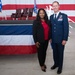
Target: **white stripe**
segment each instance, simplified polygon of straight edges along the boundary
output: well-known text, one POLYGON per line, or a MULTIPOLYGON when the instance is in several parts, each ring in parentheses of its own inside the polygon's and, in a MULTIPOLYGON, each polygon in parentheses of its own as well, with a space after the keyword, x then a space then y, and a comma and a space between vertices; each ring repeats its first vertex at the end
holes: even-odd
POLYGON ((59 10, 62 12, 68 15, 69 16, 75 16, 75 10, 59 10))
MULTIPOLYGON (((75 16, 75 10, 60 10, 60 12, 67 14, 69 16, 75 16)), ((52 10, 51 12, 53 13, 55 11, 52 10)))
POLYGON ((33 36, 31 35, 0 35, 0 45, 34 45, 34 43, 33 36))
MULTIPOLYGON (((17 12, 15 11, 17 10, 3 10, 1 14, 0 12, 0 16, 5 16, 3 17, 9 16, 13 13, 17 12)), ((69 16, 75 16, 75 10, 59 10, 62 12, 68 15, 69 16)), ((50 12, 53 13, 53 11, 50 12)))
POLYGON ((12 15, 12 13, 16 13, 16 10, 2 10, 2 13, 0 13, 0 16, 4 16, 4 17, 12 15))
MULTIPOLYGON (((16 4, 14 3, 19 4, 34 4, 34 0, 2 0, 3 5, 6 4, 16 4)), ((36 3, 39 4, 52 4, 53 1, 56 1, 54 0, 36 0, 36 3)), ((75 0, 57 0, 60 4, 75 4, 75 0)))
POLYGON ((74 21, 69 18, 68 19, 69 21, 73 23, 75 23, 74 21))

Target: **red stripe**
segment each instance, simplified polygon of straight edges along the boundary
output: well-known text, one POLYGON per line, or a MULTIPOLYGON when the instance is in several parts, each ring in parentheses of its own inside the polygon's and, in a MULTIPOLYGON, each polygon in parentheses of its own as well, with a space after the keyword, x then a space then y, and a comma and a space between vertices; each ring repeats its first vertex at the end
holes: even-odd
POLYGON ((75 17, 73 17, 69 16, 69 18, 75 22, 75 17))
POLYGON ((34 46, 0 46, 0 55, 11 55, 24 54, 32 54, 37 52, 36 47, 37 46, 32 45, 34 46))
MULTIPOLYGON (((8 5, 3 5, 3 10, 13 10, 17 9, 21 8, 19 9, 28 8, 33 8, 35 6, 33 5, 25 5, 17 4, 19 5, 15 4, 6 4, 8 5)), ((75 10, 75 4, 61 4, 60 6, 60 10, 75 10)), ((52 5, 50 4, 38 4, 37 7, 40 8, 46 8, 46 6, 52 5)))

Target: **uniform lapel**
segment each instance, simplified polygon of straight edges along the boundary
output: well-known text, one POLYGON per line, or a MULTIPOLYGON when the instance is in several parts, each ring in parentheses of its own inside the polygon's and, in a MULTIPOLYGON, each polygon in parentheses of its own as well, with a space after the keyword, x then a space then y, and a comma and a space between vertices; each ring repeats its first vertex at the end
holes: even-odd
POLYGON ((57 17, 57 21, 58 20, 61 14, 61 13, 60 11, 57 17))

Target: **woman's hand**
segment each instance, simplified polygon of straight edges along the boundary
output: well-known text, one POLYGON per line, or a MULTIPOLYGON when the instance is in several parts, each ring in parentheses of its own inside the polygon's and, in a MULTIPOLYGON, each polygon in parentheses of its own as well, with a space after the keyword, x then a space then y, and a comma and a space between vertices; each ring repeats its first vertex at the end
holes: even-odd
POLYGON ((35 43, 35 44, 38 49, 40 44, 41 43, 37 42, 35 43))

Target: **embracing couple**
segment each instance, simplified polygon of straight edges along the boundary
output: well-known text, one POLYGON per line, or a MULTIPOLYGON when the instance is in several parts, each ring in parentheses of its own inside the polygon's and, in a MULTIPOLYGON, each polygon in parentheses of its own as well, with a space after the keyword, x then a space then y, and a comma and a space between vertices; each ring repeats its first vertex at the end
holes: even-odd
POLYGON ((60 7, 59 2, 55 1, 52 3, 53 11, 54 9, 54 14, 50 16, 50 20, 48 20, 48 17, 45 10, 42 8, 38 10, 38 13, 36 19, 33 23, 33 36, 35 44, 37 48, 38 54, 38 58, 41 69, 43 72, 46 72, 47 67, 45 63, 46 56, 47 46, 48 48, 48 44, 50 41, 53 51, 53 57, 54 63, 52 67, 51 66, 51 70, 53 70, 57 68, 58 68, 57 73, 57 74, 61 74, 62 72, 63 64, 64 50, 67 40, 68 42, 69 27, 68 18, 66 14, 60 12, 59 9, 60 7))

